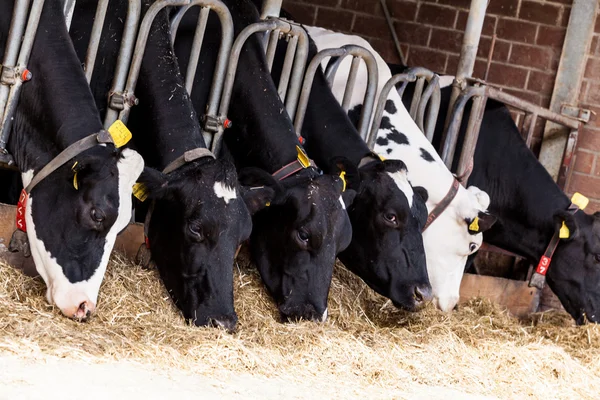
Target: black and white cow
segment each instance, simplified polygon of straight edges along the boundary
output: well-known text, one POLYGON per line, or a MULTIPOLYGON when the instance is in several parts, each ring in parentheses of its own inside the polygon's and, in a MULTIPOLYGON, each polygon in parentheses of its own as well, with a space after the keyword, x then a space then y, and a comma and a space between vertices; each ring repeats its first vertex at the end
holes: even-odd
MULTIPOLYGON (((482 231, 490 227, 495 219, 485 212, 490 202, 489 196, 474 185, 466 189, 459 185, 456 195, 446 208, 423 234, 429 278, 433 289, 434 303, 444 311, 452 310, 458 301, 460 284, 465 264, 468 256, 478 250, 482 242, 482 231), (479 227, 476 232, 468 228, 477 217, 479 227)), ((454 177, 446 167, 432 146, 410 117, 396 91, 392 90, 389 94, 374 150, 386 158, 402 160, 408 168, 409 179, 413 186, 423 187, 427 194, 427 207, 430 212, 444 199, 455 181, 454 177)), ((379 71, 378 94, 391 76, 389 69, 381 57, 377 55, 367 41, 357 36, 346 35, 315 27, 305 26, 307 30, 319 49, 339 47, 350 43, 364 47, 373 52, 376 57, 379 71)), ((358 73, 358 77, 351 103, 350 117, 354 119, 362 107, 363 95, 366 84, 366 67, 362 65, 358 73)), ((332 89, 338 100, 342 98, 351 61, 347 59, 340 65, 332 89)))
MULTIPOLYGON (((236 249, 249 237, 252 227, 251 214, 264 207, 274 194, 271 188, 246 188, 239 185, 235 167, 230 162, 215 158, 207 154, 168 173, 159 172, 190 150, 206 148, 199 122, 183 83, 171 44, 167 10, 162 10, 154 21, 145 51, 136 91, 140 104, 132 109, 129 126, 133 133, 136 147, 144 157, 147 165, 155 169, 146 169, 140 180, 145 183, 149 191, 149 202, 153 201, 150 219, 146 219, 148 239, 153 260, 156 264, 166 288, 186 319, 198 326, 210 325, 233 330, 238 322, 233 303, 233 265, 236 249)), ((98 55, 105 65, 97 67, 92 83, 102 110, 106 105, 105 93, 111 82, 112 69, 105 66, 114 64, 123 24, 118 21, 127 7, 127 1, 111 2, 105 37, 119 40, 104 40, 98 55)), ((89 31, 90 20, 94 15, 95 4, 85 7, 80 3, 76 9, 71 34, 81 51, 85 51, 85 32, 89 31)), ((150 1, 144 1, 144 8, 149 5, 150 1)))
MULTIPOLYGON (((78 155, 40 182, 31 192, 26 202, 26 228, 30 249, 37 270, 47 285, 47 300, 57 306, 65 316, 83 320, 95 311, 99 290, 117 234, 126 226, 131 217, 131 199, 132 187, 143 168, 143 159, 134 151, 127 149, 120 151, 110 144, 94 147, 78 155)), ((28 67, 33 75, 33 80, 24 84, 14 119, 8 148, 22 174, 23 185, 27 186, 37 172, 69 145, 102 129, 99 114, 67 32, 60 0, 46 0, 28 67)), ((4 54, 14 1, 4 1, 0 6, 0 54, 4 54)))
MULTIPOLYGON (((351 202, 355 192, 350 190, 343 191, 343 182, 337 175, 321 174, 315 167, 298 168, 298 159, 302 157, 303 150, 295 135, 291 121, 279 97, 267 67, 263 47, 259 37, 255 35, 248 40, 241 53, 228 116, 234 126, 225 132, 225 143, 239 170, 250 168, 240 174, 240 180, 256 185, 263 184, 276 189, 276 195, 270 206, 256 214, 250 242, 251 252, 263 280, 278 305, 283 321, 296 319, 323 320, 327 317, 327 298, 336 255, 347 247, 351 240, 352 231, 346 208, 351 202), (280 172, 289 168, 292 173, 289 177, 280 172), (252 167, 257 167, 269 172, 255 171, 252 167)), ((211 83, 220 34, 217 20, 211 16, 204 40, 204 47, 192 94, 195 108, 199 113, 204 112, 208 90, 211 83)), ((187 67, 191 41, 193 37, 198 14, 190 11, 181 23, 175 45, 181 68, 187 67)), ((224 2, 231 10, 236 34, 249 24, 259 20, 259 15, 250 0, 228 0, 224 2)))

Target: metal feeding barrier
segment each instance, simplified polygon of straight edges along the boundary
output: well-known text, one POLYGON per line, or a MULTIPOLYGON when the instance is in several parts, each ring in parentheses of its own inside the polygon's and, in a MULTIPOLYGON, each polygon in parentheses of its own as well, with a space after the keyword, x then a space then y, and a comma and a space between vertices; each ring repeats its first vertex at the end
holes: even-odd
POLYGON ((485 109, 487 98, 501 102, 514 109, 524 112, 525 116, 521 132, 526 141, 527 146, 530 147, 537 119, 541 118, 566 127, 570 130, 569 137, 565 149, 557 182, 560 187, 564 188, 570 174, 572 157, 576 144, 581 120, 559 114, 514 96, 481 82, 476 82, 474 86, 470 86, 463 90, 458 97, 449 119, 449 125, 444 135, 442 152, 441 156, 449 170, 452 166, 456 151, 456 147, 466 105, 471 99, 473 104, 469 117, 456 173, 461 183, 466 184, 473 166, 473 158, 485 109))
POLYGON ((368 132, 370 119, 373 109, 376 96, 378 77, 377 63, 372 53, 363 47, 355 45, 346 45, 340 48, 326 49, 322 50, 315 55, 307 67, 303 82, 302 89, 295 117, 294 126, 296 133, 300 136, 315 74, 324 59, 331 57, 334 61, 329 63, 325 73, 325 77, 330 87, 332 86, 339 67, 346 57, 351 56, 352 60, 342 100, 342 107, 346 113, 348 112, 357 77, 358 71, 361 61, 364 61, 367 69, 367 85, 364 96, 363 105, 360 118, 359 123, 357 128, 361 137, 365 140, 368 132))

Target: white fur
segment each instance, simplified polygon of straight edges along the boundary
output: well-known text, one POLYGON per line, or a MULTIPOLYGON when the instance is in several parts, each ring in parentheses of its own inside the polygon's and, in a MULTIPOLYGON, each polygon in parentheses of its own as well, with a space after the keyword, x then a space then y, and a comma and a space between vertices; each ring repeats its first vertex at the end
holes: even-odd
MULTIPOLYGON (((117 163, 118 171, 119 209, 117 219, 107 234, 101 261, 93 275, 88 280, 72 283, 68 279, 64 274, 63 270, 51 253, 47 251, 43 242, 38 237, 35 224, 32 218, 32 196, 29 196, 26 212, 27 233, 33 258, 38 272, 47 285, 47 301, 56 304, 66 316, 74 316, 70 310, 76 309, 81 302, 90 301, 95 308, 99 290, 117 234, 128 224, 131 217, 132 202, 131 197, 133 184, 141 173, 144 165, 142 157, 136 152, 126 148, 123 153, 123 158, 117 163)), ((33 176, 33 172, 29 171, 21 175, 25 186, 30 182, 33 176)))
MULTIPOLYGON (((448 207, 423 234, 429 278, 433 289, 434 301, 438 307, 445 311, 452 310, 458 301, 460 284, 467 257, 470 253, 470 244, 475 243, 479 249, 482 241, 482 234, 470 235, 464 218, 472 219, 487 208, 490 199, 485 193, 474 187, 467 189, 461 186, 455 198, 448 207)), ((397 111, 394 115, 384 113, 396 129, 407 136, 410 145, 400 145, 390 140, 386 146, 376 146, 374 150, 386 158, 403 160, 408 168, 410 181, 413 185, 424 187, 428 192, 427 208, 430 212, 445 196, 450 188, 454 179, 432 146, 411 118, 396 91, 391 89, 388 99, 394 101, 397 111), (425 161, 421 156, 420 148, 424 149, 434 158, 434 162, 425 161)), ((362 46, 373 52, 377 60, 379 76, 378 87, 378 96, 391 74, 389 68, 384 61, 365 40, 359 37, 337 33, 320 28, 306 27, 319 50, 353 44, 362 46)), ((340 65, 332 89, 339 102, 343 95, 350 66, 350 58, 346 58, 340 65)), ((361 62, 355 88, 350 104, 351 108, 358 104, 362 104, 366 82, 366 66, 361 62)), ((378 137, 386 137, 390 131, 383 129, 378 132, 378 137)), ((447 84, 448 78, 443 83, 447 84)))
POLYGON ((228 204, 230 200, 236 199, 237 197, 235 189, 221 182, 216 181, 213 187, 215 194, 218 198, 223 198, 223 199, 227 205, 228 204))
POLYGON ((326 308, 321 318, 321 322, 325 322, 327 320, 328 314, 328 308, 326 308))
POLYGON ((406 170, 402 170, 397 172, 392 173, 388 172, 387 174, 391 177, 398 187, 404 194, 408 201, 409 207, 412 207, 413 201, 413 196, 414 192, 412 187, 408 180, 408 175, 406 170))
POLYGON ((341 205, 343 210, 346 210, 346 206, 343 200, 342 196, 340 196, 339 199, 339 201, 341 205))

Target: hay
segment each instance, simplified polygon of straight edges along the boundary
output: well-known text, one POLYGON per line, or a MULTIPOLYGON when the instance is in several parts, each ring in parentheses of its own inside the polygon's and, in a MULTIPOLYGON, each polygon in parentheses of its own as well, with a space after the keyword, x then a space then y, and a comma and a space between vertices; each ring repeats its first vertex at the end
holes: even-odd
POLYGON ((429 307, 419 313, 407 313, 397 310, 342 267, 336 265, 329 303, 329 321, 323 324, 307 323, 279 324, 275 307, 263 288, 257 273, 242 252, 235 267, 235 294, 239 325, 236 333, 231 335, 215 329, 190 327, 185 324, 158 280, 156 272, 145 270, 113 255, 101 292, 97 315, 88 323, 78 323, 62 317, 57 309, 47 304, 44 299, 45 288, 41 280, 28 278, 6 265, 0 264, 0 354, 13 354, 22 357, 62 357, 94 363, 126 360, 161 367, 182 369, 207 376, 223 377, 242 373, 294 382, 333 381, 340 388, 372 387, 378 390, 405 392, 410 385, 427 385, 456 389, 464 393, 490 395, 504 398, 531 395, 554 398, 581 397, 593 398, 600 383, 600 327, 596 324, 576 328, 568 315, 557 313, 536 314, 526 321, 518 321, 491 303, 480 299, 473 300, 449 315, 429 307))

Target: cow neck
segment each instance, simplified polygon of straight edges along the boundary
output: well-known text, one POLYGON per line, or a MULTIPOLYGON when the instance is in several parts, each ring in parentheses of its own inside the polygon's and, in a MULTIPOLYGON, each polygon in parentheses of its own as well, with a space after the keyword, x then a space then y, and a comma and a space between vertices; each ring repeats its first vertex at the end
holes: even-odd
POLYGON ((141 140, 136 139, 136 144, 142 152, 149 165, 161 170, 188 151, 197 148, 206 148, 206 144, 202 135, 199 121, 191 100, 186 91, 184 81, 179 69, 170 40, 167 17, 165 12, 161 12, 155 19, 148 41, 140 72, 136 93, 140 100, 140 105, 133 108, 131 121, 133 130, 137 132, 141 140))
POLYGON ((489 106, 496 105, 495 109, 486 111, 475 155, 475 169, 468 182, 487 192, 491 200, 489 211, 498 217, 498 221, 491 230, 484 234, 485 242, 523 256, 536 263, 542 256, 555 231, 553 215, 560 210, 565 211, 569 207, 570 201, 527 147, 514 124, 507 109, 488 99, 489 106))
POLYGON ((39 170, 61 151, 73 143, 102 129, 101 121, 90 90, 65 27, 61 8, 55 1, 45 4, 28 67, 33 75, 33 79, 23 85, 8 148, 21 171, 39 170), (52 36, 46 33, 52 30, 52 36))

